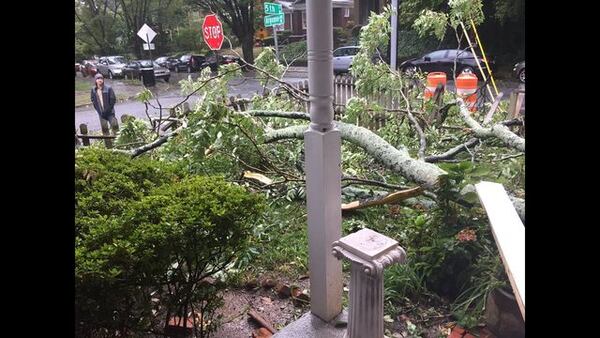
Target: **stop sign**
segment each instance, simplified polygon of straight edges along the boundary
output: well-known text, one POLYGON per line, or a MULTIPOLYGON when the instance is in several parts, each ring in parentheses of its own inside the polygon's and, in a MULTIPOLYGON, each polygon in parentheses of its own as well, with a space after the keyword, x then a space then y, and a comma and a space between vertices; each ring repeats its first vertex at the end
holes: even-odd
POLYGON ((206 16, 202 26, 204 40, 211 50, 220 50, 224 39, 223 33, 222 24, 214 13, 206 16))

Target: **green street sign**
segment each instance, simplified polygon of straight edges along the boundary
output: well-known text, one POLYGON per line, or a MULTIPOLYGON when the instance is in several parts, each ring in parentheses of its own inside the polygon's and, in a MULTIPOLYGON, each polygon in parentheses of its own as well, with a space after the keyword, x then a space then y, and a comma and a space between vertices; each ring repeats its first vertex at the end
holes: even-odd
POLYGON ((265 2, 264 5, 264 13, 267 14, 278 14, 282 13, 282 5, 280 4, 265 2))
POLYGON ((284 23, 284 15, 285 14, 281 13, 280 14, 270 15, 265 16, 264 19, 264 26, 267 27, 271 27, 277 25, 283 25, 284 23))

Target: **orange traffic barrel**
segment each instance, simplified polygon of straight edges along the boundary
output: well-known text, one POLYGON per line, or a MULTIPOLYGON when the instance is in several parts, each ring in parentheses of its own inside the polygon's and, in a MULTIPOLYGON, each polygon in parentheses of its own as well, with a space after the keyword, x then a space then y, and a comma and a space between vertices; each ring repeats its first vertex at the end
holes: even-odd
POLYGON ((425 101, 431 99, 434 94, 438 84, 442 84, 443 88, 442 90, 445 89, 446 83, 446 73, 442 72, 433 72, 428 74, 427 78, 427 82, 424 94, 425 101))
POLYGON ((478 79, 476 75, 471 73, 461 73, 456 79, 456 91, 458 96, 464 100, 467 106, 471 112, 476 111, 476 97, 477 85, 478 79))

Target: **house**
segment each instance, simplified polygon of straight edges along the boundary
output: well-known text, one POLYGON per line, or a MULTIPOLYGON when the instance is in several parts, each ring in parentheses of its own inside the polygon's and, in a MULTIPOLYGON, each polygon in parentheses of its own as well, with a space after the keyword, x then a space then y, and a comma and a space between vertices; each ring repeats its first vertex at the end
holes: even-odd
MULTIPOLYGON (((333 27, 345 27, 349 24, 353 26, 356 25, 365 25, 371 12, 380 13, 383 8, 390 0, 332 0, 333 14, 333 27)), ((285 18, 284 29, 292 32, 292 35, 306 35, 306 0, 292 0, 288 1, 282 0, 274 0, 282 6, 285 18)))
POLYGON ((383 8, 387 3, 392 3, 388 0, 353 0, 353 9, 352 19, 356 25, 363 25, 367 24, 370 12, 380 13, 383 8))
MULTIPOLYGON (((285 17, 284 29, 292 32, 292 35, 306 35, 306 0, 284 1, 285 0, 275 1, 283 6, 282 7, 285 17)), ((332 0, 333 14, 333 27, 345 27, 349 21, 352 21, 352 8, 353 10, 355 0, 332 0)))

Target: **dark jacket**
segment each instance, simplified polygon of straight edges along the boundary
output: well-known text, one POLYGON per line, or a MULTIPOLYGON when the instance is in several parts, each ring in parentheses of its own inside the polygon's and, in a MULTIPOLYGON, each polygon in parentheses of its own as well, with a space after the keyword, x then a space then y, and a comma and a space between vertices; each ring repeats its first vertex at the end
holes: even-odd
POLYGON ((101 110, 100 103, 97 97, 96 92, 96 85, 91 90, 91 101, 95 109, 101 117, 106 119, 110 116, 115 115, 114 106, 116 102, 116 97, 114 92, 112 88, 108 85, 104 85, 102 93, 103 95, 104 110, 101 110))

